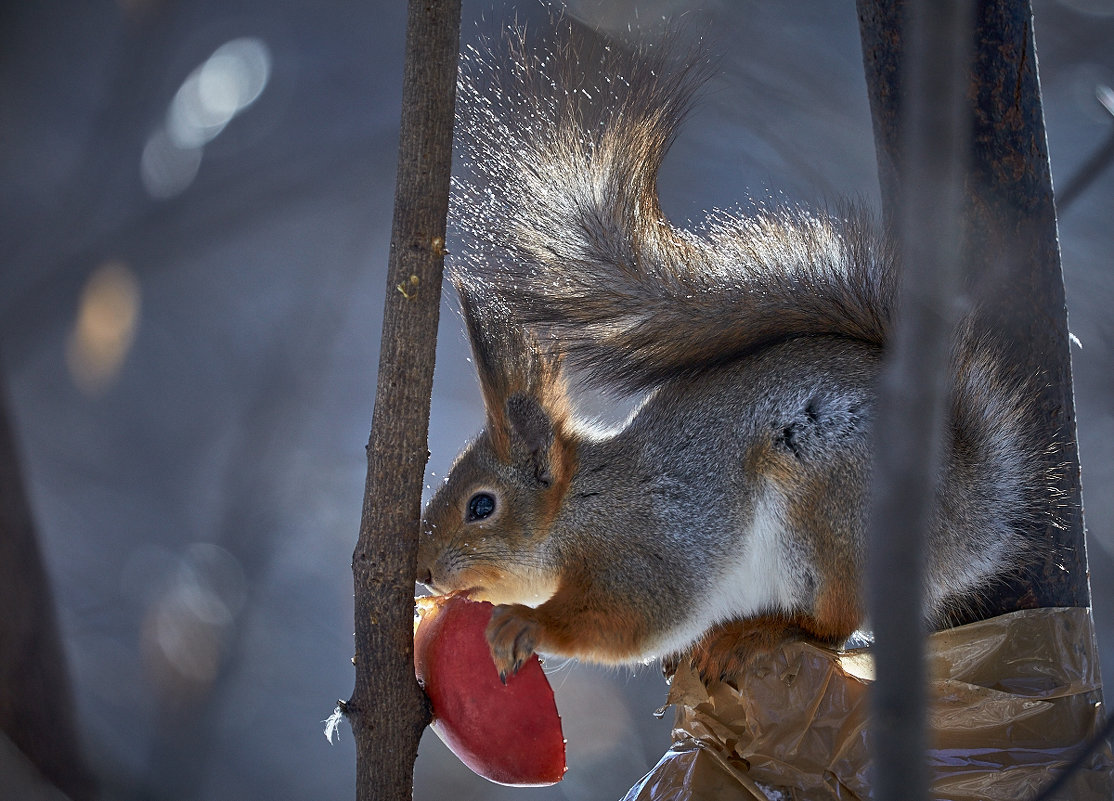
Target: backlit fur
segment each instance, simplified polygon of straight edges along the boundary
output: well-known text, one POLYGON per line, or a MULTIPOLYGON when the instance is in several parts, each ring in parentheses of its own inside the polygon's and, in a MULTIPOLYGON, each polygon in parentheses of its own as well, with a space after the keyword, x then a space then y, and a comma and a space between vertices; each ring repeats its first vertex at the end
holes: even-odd
MULTIPOLYGON (((715 212, 693 230, 678 229, 663 216, 656 191, 656 173, 706 69, 653 48, 610 45, 589 65, 569 24, 550 45, 534 48, 519 31, 496 49, 472 48, 463 61, 458 129, 466 170, 455 182, 452 220, 465 237, 454 271, 487 410, 487 427, 462 453, 426 511, 418 577, 437 591, 465 591, 501 604, 487 633, 500 669, 511 670, 533 649, 614 664, 687 651, 706 675, 724 675, 746 663, 747 655, 797 635, 836 645, 862 623, 863 528, 869 492, 870 440, 879 367, 895 311, 896 260, 893 248, 865 213, 848 207, 837 214, 771 208, 746 216, 715 212), (565 358, 589 381, 611 393, 643 392, 646 398, 624 426, 605 433, 576 423, 566 389, 565 358), (487 520, 468 522, 468 501, 479 490, 496 495, 497 511, 487 520)), ((937 619, 1017 564, 1031 546, 1019 533, 1028 518, 1048 511, 1049 492, 1022 387, 1003 379, 993 344, 968 324, 955 341, 951 418, 927 559, 926 616, 937 619)))

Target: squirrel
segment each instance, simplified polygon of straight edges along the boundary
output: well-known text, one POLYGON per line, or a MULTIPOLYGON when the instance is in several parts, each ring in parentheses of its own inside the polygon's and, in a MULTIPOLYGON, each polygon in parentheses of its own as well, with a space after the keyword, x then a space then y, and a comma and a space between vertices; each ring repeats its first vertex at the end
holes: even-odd
MULTIPOLYGON (((864 536, 871 478, 871 433, 881 361, 894 323, 899 268, 896 250, 866 212, 849 206, 834 214, 764 207, 748 215, 715 211, 690 231, 671 224, 660 207, 656 182, 659 167, 710 68, 700 57, 677 60, 668 47, 605 45, 592 66, 570 25, 552 45, 533 46, 523 31, 511 31, 504 46, 469 47, 459 81, 458 140, 469 174, 454 179, 451 219, 464 234, 465 250, 452 268, 486 411, 485 428, 462 452, 424 510, 416 579, 437 593, 461 592, 496 605, 486 636, 504 681, 535 651, 613 665, 687 657, 705 680, 727 679, 785 640, 802 638, 837 647, 864 623, 864 536), (568 383, 573 372, 592 387, 641 398, 625 423, 608 430, 576 417, 568 383)), ((1023 382, 1009 379, 990 338, 968 323, 957 333, 951 364, 950 409, 926 564, 925 616, 937 623, 1023 559, 1031 546, 1023 532, 1048 488, 1023 382)))

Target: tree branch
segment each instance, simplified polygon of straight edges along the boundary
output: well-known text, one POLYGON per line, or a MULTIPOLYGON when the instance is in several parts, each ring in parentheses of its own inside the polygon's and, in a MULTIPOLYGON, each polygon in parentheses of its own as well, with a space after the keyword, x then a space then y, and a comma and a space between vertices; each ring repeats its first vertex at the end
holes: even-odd
POLYGON ((398 172, 377 388, 368 453, 368 469, 360 533, 354 554, 356 678, 353 696, 344 706, 357 743, 357 800, 411 799, 414 763, 421 734, 430 719, 427 702, 413 671, 413 596, 421 494, 426 463, 429 412, 439 311, 451 161, 451 148, 460 17, 460 0, 409 0, 398 172))
POLYGON ((94 784, 80 751, 69 678, 54 610, 54 602, 40 552, 20 466, 14 433, 7 414, 5 388, 0 380, 0 609, 4 610, 0 618, 0 729, 47 780, 75 801, 85 801, 95 796, 94 784))
MULTIPOLYGON (((962 240, 966 282, 954 282, 951 295, 937 294, 935 314, 949 315, 962 291, 977 301, 981 325, 1008 349, 1005 361, 1017 378, 1039 388, 1034 407, 1040 411, 1044 441, 1059 444, 1059 452, 1046 455, 1048 469, 1059 478, 1061 508, 1027 532, 1043 557, 988 592, 978 608, 956 616, 955 623, 968 621, 1035 606, 1086 606, 1089 603, 1065 303, 1029 0, 967 0, 975 15, 948 35, 936 29, 943 20, 941 5, 910 0, 858 0, 866 76, 873 117, 883 201, 889 221, 901 231, 907 279, 934 281, 929 273, 949 271, 962 240), (930 160, 949 145, 936 125, 956 108, 944 105, 928 116, 931 88, 916 77, 944 61, 949 38, 975 45, 967 74, 956 73, 953 100, 963 111, 970 168, 946 195, 938 194, 944 172, 930 160), (934 228, 940 212, 956 217, 950 230, 934 228), (943 35, 932 45, 923 37, 935 31, 943 35)), ((924 798, 924 662, 910 589, 919 587, 920 544, 904 530, 911 516, 915 529, 936 473, 921 474, 921 489, 892 460, 910 428, 924 430, 927 412, 901 419, 892 414, 888 428, 879 428, 875 493, 883 493, 872 529, 871 613, 877 637, 877 681, 872 694, 874 758, 878 799, 924 798)), ((909 326, 925 313, 920 301, 901 306, 896 362, 939 358, 940 339, 911 358, 909 326)), ((890 391, 900 393, 900 382, 936 393, 931 370, 916 378, 916 363, 900 379, 892 372, 890 391)), ((921 443, 922 458, 938 446, 939 439, 921 443)), ((880 404, 879 426, 886 426, 886 403, 880 404)))
MULTIPOLYGON (((969 110, 973 117, 971 174, 965 188, 966 261, 978 268, 969 272, 966 290, 978 305, 984 325, 1008 351, 1008 365, 1019 379, 1034 382, 1039 394, 1033 401, 1044 423, 1044 441, 1056 443, 1057 451, 1046 455, 1047 467, 1059 477, 1056 517, 1034 524, 1028 534, 1045 556, 991 590, 978 609, 953 621, 957 624, 1024 608, 1089 605, 1089 593, 1064 287, 1029 0, 977 0, 974 37, 976 55, 968 79, 969 110)), ((909 0, 858 0, 867 84, 873 117, 883 203, 889 216, 898 207, 902 105, 911 95, 900 81, 907 45, 897 23, 909 0)))

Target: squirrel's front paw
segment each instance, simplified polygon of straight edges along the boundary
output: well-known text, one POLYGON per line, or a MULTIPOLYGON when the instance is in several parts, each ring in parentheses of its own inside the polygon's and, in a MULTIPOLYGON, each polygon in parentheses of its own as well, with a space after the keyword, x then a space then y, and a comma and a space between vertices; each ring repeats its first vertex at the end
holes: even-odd
POLYGON ((534 652, 537 642, 538 624, 533 616, 533 610, 525 605, 496 605, 486 631, 486 635, 500 680, 505 684, 508 675, 513 675, 534 652))

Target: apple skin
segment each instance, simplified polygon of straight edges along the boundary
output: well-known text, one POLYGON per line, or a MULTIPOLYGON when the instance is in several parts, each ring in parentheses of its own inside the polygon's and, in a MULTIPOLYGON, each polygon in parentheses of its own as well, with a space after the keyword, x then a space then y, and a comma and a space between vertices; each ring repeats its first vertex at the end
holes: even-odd
POLYGON ((495 783, 518 786, 546 786, 560 781, 566 771, 565 743, 552 689, 535 654, 503 685, 498 675, 484 634, 494 607, 489 603, 472 601, 460 595, 418 599, 419 620, 415 629, 415 672, 430 700, 433 712, 432 727, 441 739, 473 772, 495 783))

